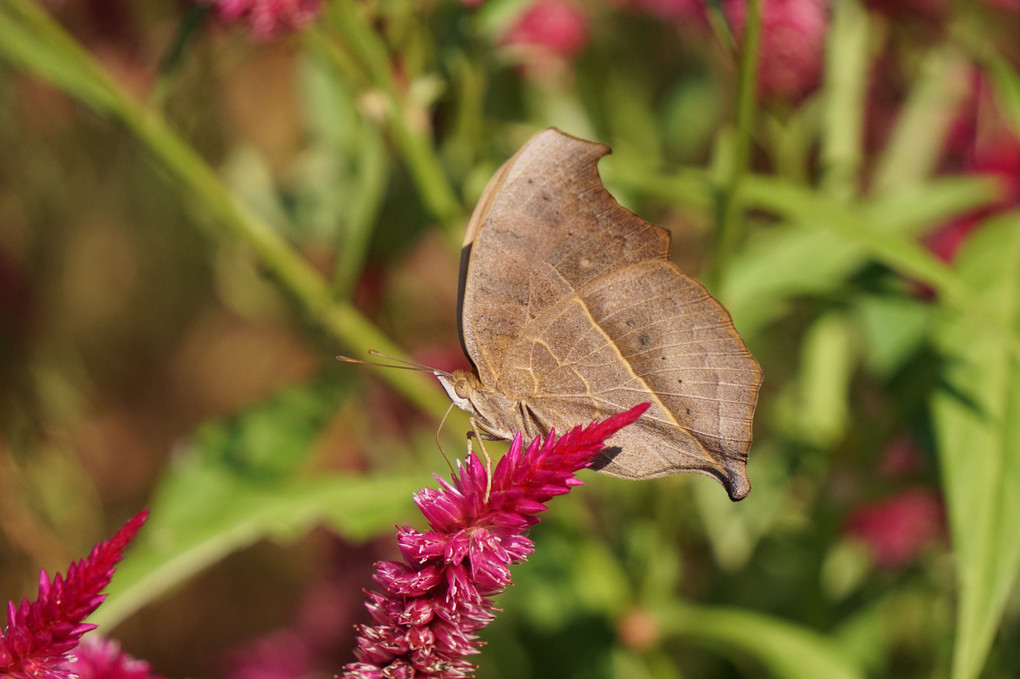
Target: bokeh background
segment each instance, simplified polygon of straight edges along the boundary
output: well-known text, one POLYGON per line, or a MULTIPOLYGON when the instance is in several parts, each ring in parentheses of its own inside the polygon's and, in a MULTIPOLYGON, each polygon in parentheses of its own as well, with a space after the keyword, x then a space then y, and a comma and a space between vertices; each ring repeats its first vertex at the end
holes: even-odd
MULTIPOLYGON (((60 572, 144 505, 153 513, 94 620, 166 677, 330 677, 349 661, 374 560, 396 557, 393 524, 416 520, 411 494, 447 468, 434 443, 446 399, 427 375, 338 365, 333 356, 379 350, 445 369, 465 367, 456 331, 457 266, 462 229, 488 178, 532 133, 549 126, 614 147, 599 169, 618 200, 673 233, 673 260, 726 303, 765 374, 749 466, 754 492, 737 505, 711 479, 686 477, 639 483, 584 475, 587 485, 556 501, 534 532, 537 552, 516 574, 478 661, 480 678, 1020 677, 1020 150, 1020 5, 1014 0, 474 0, 155 0, 0 0, 0 598, 33 597, 40 568, 60 572)), ((446 450, 463 451, 466 419, 454 414, 441 432, 446 450)))

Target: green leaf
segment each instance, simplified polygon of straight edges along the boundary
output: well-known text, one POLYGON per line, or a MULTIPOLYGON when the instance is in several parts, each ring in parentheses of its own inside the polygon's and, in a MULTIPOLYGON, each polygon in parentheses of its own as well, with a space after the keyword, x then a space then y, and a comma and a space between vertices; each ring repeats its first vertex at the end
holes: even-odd
POLYGON ((109 627, 230 554, 266 538, 293 540, 317 525, 327 525, 349 540, 362 540, 390 528, 414 510, 410 495, 424 483, 425 477, 389 474, 363 477, 337 475, 333 477, 298 480, 272 488, 249 484, 221 467, 211 468, 191 460, 172 469, 153 505, 151 519, 125 561, 118 568, 107 600, 92 618, 94 623, 109 627))
POLYGON ((298 476, 294 472, 307 457, 321 431, 348 392, 348 385, 324 381, 283 389, 270 400, 236 416, 202 426, 190 446, 176 457, 153 498, 151 518, 128 558, 119 568, 109 598, 95 618, 111 626, 137 609, 230 554, 265 538, 294 540, 316 525, 327 525, 349 540, 361 540, 386 530, 413 509, 410 495, 428 479, 420 475, 334 476, 298 476))
MULTIPOLYGON (((955 314, 946 318, 938 329, 936 339, 948 362, 944 388, 933 397, 932 409, 957 570, 959 598, 952 678, 971 679, 979 675, 1020 567, 1020 366, 1006 339, 974 322, 971 316, 955 314)), ((1001 326, 1020 336, 1020 214, 1013 213, 981 228, 973 235, 959 258, 959 274, 982 298, 1001 326)))
POLYGON ((955 117, 958 106, 967 92, 968 79, 966 75, 969 65, 955 48, 940 46, 927 54, 922 62, 911 91, 890 138, 879 159, 872 185, 875 195, 884 195, 906 186, 921 184, 932 172, 942 154, 943 142, 955 117))
POLYGON ((335 270, 333 287, 338 296, 346 298, 361 271, 389 179, 389 164, 383 136, 377 125, 366 120, 358 110, 358 100, 340 72, 320 51, 311 51, 302 65, 299 91, 309 138, 308 148, 297 167, 295 189, 295 221, 305 238, 314 237, 338 241, 340 254, 335 270))
POLYGON ((790 182, 756 176, 747 178, 743 186, 747 208, 770 211, 788 222, 785 226, 759 230, 734 263, 719 292, 741 332, 750 334, 782 313, 790 299, 803 295, 825 295, 837 290, 844 280, 869 261, 880 261, 945 293, 959 306, 970 306, 977 313, 983 304, 979 296, 968 290, 956 274, 923 248, 912 236, 932 225, 995 200, 997 191, 991 182, 954 179, 929 183, 922 188, 910 188, 855 209, 790 182))
POLYGON ((863 296, 857 300, 855 314, 867 348, 863 356, 867 366, 879 376, 889 379, 930 337, 935 306, 911 298, 896 296, 863 296))
POLYGON ((832 4, 833 16, 826 46, 822 151, 822 159, 826 170, 822 184, 829 194, 838 198, 849 199, 857 192, 859 185, 858 175, 861 161, 865 94, 867 85, 868 65, 868 16, 858 0, 838 0, 832 4))
POLYGON ((1014 134, 1020 137, 1020 73, 1001 55, 987 43, 980 41, 975 41, 968 36, 967 42, 971 43, 970 47, 982 64, 994 86, 994 91, 1007 121, 1011 126, 1014 134))
POLYGON ((837 313, 829 313, 818 319, 808 330, 803 341, 796 418, 798 425, 795 429, 802 438, 822 448, 832 445, 843 435, 849 419, 849 390, 855 359, 852 343, 852 329, 846 317, 837 313))
POLYGON ((211 464, 219 464, 246 478, 269 482, 281 479, 306 459, 319 432, 348 395, 350 384, 324 380, 316 383, 301 384, 279 391, 270 399, 237 415, 203 425, 196 433, 195 453, 211 464))
POLYGON ((751 656, 767 668, 773 676, 785 679, 858 679, 864 676, 863 671, 844 656, 833 642, 822 635, 809 629, 771 616, 737 609, 687 606, 674 603, 658 611, 665 636, 701 643, 723 651, 728 655, 735 651, 751 656))

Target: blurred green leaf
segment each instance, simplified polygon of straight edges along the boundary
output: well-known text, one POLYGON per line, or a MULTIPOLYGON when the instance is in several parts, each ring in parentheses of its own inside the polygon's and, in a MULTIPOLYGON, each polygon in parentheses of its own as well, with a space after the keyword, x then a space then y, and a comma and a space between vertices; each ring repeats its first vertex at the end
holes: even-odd
POLYGON ((993 182, 949 180, 943 195, 940 182, 933 182, 922 191, 913 189, 877 200, 856 210, 797 185, 780 180, 754 177, 744 183, 748 208, 764 209, 785 219, 788 225, 758 230, 738 258, 718 292, 742 333, 752 334, 764 324, 782 314, 788 304, 795 296, 828 294, 839 288, 845 279, 869 261, 878 260, 946 291, 959 296, 958 305, 966 298, 978 310, 983 303, 946 267, 909 236, 929 226, 993 201, 997 195, 993 182))
POLYGON ((277 391, 267 402, 253 407, 238 415, 203 425, 195 434, 194 449, 207 463, 221 465, 245 478, 270 483, 284 478, 306 459, 323 427, 339 408, 350 391, 351 383, 323 380, 315 383, 297 385, 277 391))
POLYGON ((963 41, 975 53, 978 60, 983 66, 993 84, 995 93, 1006 119, 1009 123, 1015 136, 1020 137, 1020 73, 1001 55, 989 44, 985 41, 983 35, 969 34, 963 34, 963 41))
POLYGON ((301 70, 300 91, 310 139, 299 168, 295 202, 296 222, 311 235, 338 243, 339 256, 333 276, 333 288, 338 297, 347 297, 363 266, 389 181, 389 164, 382 133, 377 126, 367 121, 358 109, 356 98, 339 73, 322 54, 316 53, 307 58, 301 70))
POLYGON ((234 195, 244 202, 253 212, 282 233, 289 236, 292 229, 289 216, 268 160, 259 150, 253 147, 241 145, 233 149, 222 165, 220 171, 224 182, 234 195))
MULTIPOLYGON (((969 679, 979 676, 1010 591, 1020 572, 1020 450, 1020 366, 1017 358, 1002 339, 962 314, 952 314, 939 326, 936 339, 948 362, 944 388, 935 394, 932 406, 957 570, 959 593, 958 620, 952 678, 969 679)), ((985 225, 974 233, 959 257, 959 274, 983 299, 1001 324, 1020 336, 1020 214, 1014 212, 985 225)))
POLYGON ((797 429, 799 436, 822 448, 832 445, 844 434, 848 421, 849 409, 848 405, 850 381, 855 363, 855 353, 852 340, 852 329, 846 317, 840 313, 833 312, 822 316, 807 330, 802 344, 797 417, 799 425, 797 429))
POLYGON ((936 311, 934 305, 917 300, 893 295, 881 296, 861 296, 856 303, 855 315, 866 345, 863 358, 869 369, 884 378, 888 378, 907 361, 921 345, 929 340, 936 311))
MULTIPOLYGON (((766 324, 783 315, 794 298, 806 296, 826 296, 839 289, 850 276, 875 258, 931 282, 931 277, 951 287, 959 287, 958 279, 912 239, 951 219, 996 201, 1000 197, 997 183, 986 178, 958 177, 932 180, 922 186, 908 186, 886 196, 853 207, 786 180, 749 175, 742 186, 745 209, 765 211, 783 218, 784 223, 752 229, 748 242, 734 260, 719 289, 714 291, 729 309, 740 332, 751 337, 766 324)), ((708 171, 689 169, 664 176, 640 169, 640 159, 609 156, 603 163, 607 180, 641 193, 674 202, 710 207, 714 183, 708 171)))
POLYGON ((885 195, 902 187, 921 184, 932 172, 942 153, 944 140, 954 119, 958 107, 967 91, 969 65, 955 47, 940 45, 929 52, 924 58, 905 105, 901 111, 891 137, 880 155, 872 183, 872 191, 877 195, 885 195))
POLYGON ((339 475, 328 477, 299 479, 277 486, 252 485, 223 468, 205 466, 192 458, 177 464, 165 480, 153 502, 151 518, 125 562, 119 566, 107 600, 92 618, 94 623, 112 628, 127 616, 232 553, 263 539, 294 540, 316 525, 327 525, 348 540, 363 540, 406 518, 414 508, 410 497, 426 480, 424 476, 385 474, 364 477, 339 475))
POLYGON ((388 528, 413 508, 410 496, 425 480, 424 476, 404 475, 301 477, 293 472, 307 457, 317 437, 349 391, 349 384, 324 381, 283 389, 267 402, 236 416, 200 427, 191 446, 177 456, 154 496, 150 521, 127 561, 119 567, 110 598, 96 616, 111 626, 137 609, 226 556, 261 539, 294 540, 318 523, 329 526, 346 539, 361 540, 388 528))
POLYGON ((759 541, 768 534, 786 516, 790 473, 778 445, 767 439, 763 441, 756 440, 749 454, 748 472, 752 482, 754 495, 751 502, 732 502, 715 484, 703 483, 692 484, 694 500, 704 528, 705 537, 710 543, 716 562, 725 570, 736 572, 748 565, 759 541))
POLYGON ((858 174, 862 156, 864 105, 869 65, 868 56, 868 15, 858 0, 835 0, 832 4, 833 15, 826 47, 824 86, 824 113, 822 129, 822 159, 825 167, 822 185, 829 195, 848 200, 859 192, 860 182, 858 174))
POLYGON ((674 604, 665 606, 657 612, 661 622, 663 634, 667 637, 702 643, 730 655, 734 653, 749 655, 766 667, 773 676, 783 679, 864 679, 863 671, 843 655, 832 641, 809 629, 774 617, 749 611, 717 607, 698 607, 674 604))

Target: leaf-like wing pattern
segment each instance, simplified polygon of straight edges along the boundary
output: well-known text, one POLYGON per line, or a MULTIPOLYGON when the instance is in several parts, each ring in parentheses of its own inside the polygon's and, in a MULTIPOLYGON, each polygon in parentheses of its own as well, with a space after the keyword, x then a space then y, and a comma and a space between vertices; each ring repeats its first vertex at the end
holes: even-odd
POLYGON ((752 427, 752 418, 762 374, 734 329, 728 313, 701 285, 664 261, 647 261, 625 267, 598 278, 565 297, 526 327, 523 335, 507 350, 497 389, 521 400, 535 418, 537 430, 564 429, 649 401, 654 405, 638 422, 620 432, 610 443, 620 448, 605 457, 600 471, 630 478, 650 478, 694 470, 719 477, 735 499, 749 491, 745 468, 752 427))

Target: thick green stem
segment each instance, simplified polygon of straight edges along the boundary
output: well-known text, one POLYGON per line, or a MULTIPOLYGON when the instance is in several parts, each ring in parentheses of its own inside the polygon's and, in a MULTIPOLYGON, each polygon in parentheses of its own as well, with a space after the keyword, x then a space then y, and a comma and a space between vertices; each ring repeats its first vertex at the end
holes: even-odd
MULTIPOLYGON (((118 121, 144 145, 197 211, 247 244, 273 273, 283 288, 297 300, 313 320, 319 324, 346 350, 353 352, 371 348, 399 357, 403 352, 346 301, 332 299, 329 285, 286 241, 280 234, 232 195, 209 165, 171 129, 158 113, 145 108, 128 94, 32 0, 0 0, 0 54, 38 76, 46 79, 95 110, 118 121)), ((380 374, 410 400, 437 417, 444 415, 447 405, 437 386, 423 374, 391 369, 380 374)))

